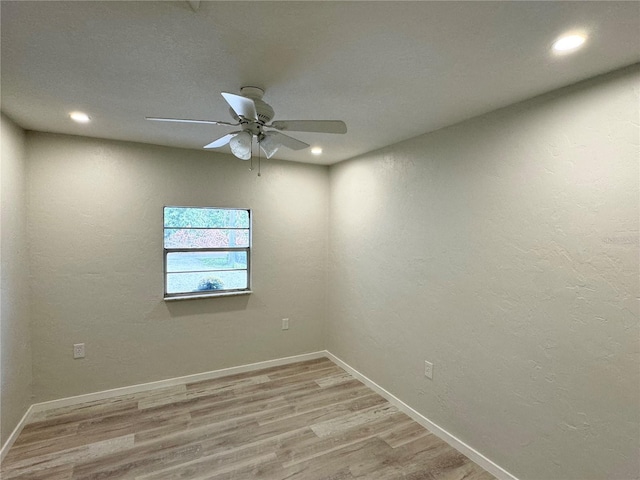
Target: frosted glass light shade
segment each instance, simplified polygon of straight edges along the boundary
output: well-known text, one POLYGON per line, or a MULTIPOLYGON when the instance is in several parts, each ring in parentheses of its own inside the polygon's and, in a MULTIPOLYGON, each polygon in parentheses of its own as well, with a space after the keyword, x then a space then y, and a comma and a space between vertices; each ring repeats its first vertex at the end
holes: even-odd
POLYGON ((248 160, 251 158, 252 136, 250 132, 244 131, 239 133, 234 137, 233 137, 229 143, 232 152, 234 156, 243 160, 248 160))
POLYGON ((265 134, 264 138, 260 141, 260 145, 268 160, 277 152, 281 145, 278 141, 268 134, 265 134))

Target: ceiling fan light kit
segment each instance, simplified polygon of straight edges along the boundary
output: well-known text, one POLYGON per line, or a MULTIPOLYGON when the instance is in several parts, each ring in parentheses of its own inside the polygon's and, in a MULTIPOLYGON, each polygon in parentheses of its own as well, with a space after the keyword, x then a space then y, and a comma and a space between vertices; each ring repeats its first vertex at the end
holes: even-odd
POLYGON ((229 143, 231 150, 234 156, 243 160, 248 160, 251 158, 252 144, 253 138, 251 134, 247 131, 242 131, 234 136, 229 143))
POLYGON ((268 132, 263 134, 263 138, 259 143, 260 147, 265 154, 266 158, 269 159, 277 152, 281 145, 278 141, 273 138, 275 137, 268 132))
POLYGON ((241 95, 223 92, 221 94, 230 107, 230 114, 237 123, 233 123, 213 120, 200 120, 154 117, 146 117, 147 120, 167 122, 211 124, 226 126, 239 126, 241 130, 229 133, 204 146, 205 149, 218 148, 229 145, 234 156, 243 160, 251 159, 253 138, 256 137, 259 147, 265 154, 267 158, 271 158, 282 146, 294 150, 301 150, 309 147, 309 144, 284 134, 279 131, 294 131, 320 133, 343 134, 347 131, 346 123, 339 120, 282 120, 270 123, 275 115, 274 109, 268 104, 262 100, 264 90, 258 87, 246 86, 240 89, 241 95))

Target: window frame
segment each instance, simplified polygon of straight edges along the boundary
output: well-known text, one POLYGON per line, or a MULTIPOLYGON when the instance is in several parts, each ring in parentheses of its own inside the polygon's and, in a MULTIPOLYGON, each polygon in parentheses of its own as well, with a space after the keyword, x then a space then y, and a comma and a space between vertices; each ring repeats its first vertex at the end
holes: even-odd
MULTIPOLYGON (((252 242, 253 244, 252 210, 248 208, 232 207, 168 205, 163 205, 162 218, 163 233, 162 237, 163 255, 163 278, 164 292, 163 297, 165 301, 183 300, 201 298, 207 298, 240 295, 251 294, 252 277, 251 260, 252 242), (164 241, 164 234, 167 228, 174 229, 179 227, 165 227, 165 209, 168 208, 227 210, 231 210, 246 211, 248 215, 248 246, 244 247, 217 247, 195 248, 166 248, 164 241), (167 271, 167 258, 169 253, 192 252, 230 252, 232 251, 246 252, 247 260, 247 287, 242 289, 231 289, 196 291, 191 292, 171 293, 167 293, 167 283, 168 273, 175 273, 167 271)), ((223 228, 189 227, 183 227, 195 230, 233 229, 246 230, 246 228, 229 227, 223 228)))

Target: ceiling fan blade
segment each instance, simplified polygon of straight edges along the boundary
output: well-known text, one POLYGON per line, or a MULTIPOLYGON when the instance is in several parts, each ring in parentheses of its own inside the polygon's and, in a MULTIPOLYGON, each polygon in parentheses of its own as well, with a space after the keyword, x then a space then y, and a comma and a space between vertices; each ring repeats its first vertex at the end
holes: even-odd
POLYGON ((204 146, 203 148, 207 149, 212 148, 216 148, 224 146, 229 143, 232 138, 237 134, 241 132, 237 131, 236 132, 232 132, 223 136, 204 146))
POLYGON ((309 144, 306 143, 276 131, 271 131, 265 134, 267 136, 271 139, 290 149, 295 150, 300 150, 309 147, 309 144))
POLYGON ((187 123, 204 124, 222 125, 229 126, 235 126, 240 125, 237 123, 232 123, 219 121, 207 120, 185 119, 170 118, 154 117, 145 117, 146 120, 165 122, 187 123))
POLYGON ((269 126, 278 130, 287 131, 311 132, 324 133, 330 133, 343 134, 347 132, 346 124, 342 121, 336 120, 282 120, 280 121, 275 121, 269 126))
POLYGON ((238 116, 243 117, 250 120, 257 121, 257 115, 255 105, 253 100, 249 98, 242 96, 230 93, 222 92, 222 95, 230 106, 235 112, 238 116))

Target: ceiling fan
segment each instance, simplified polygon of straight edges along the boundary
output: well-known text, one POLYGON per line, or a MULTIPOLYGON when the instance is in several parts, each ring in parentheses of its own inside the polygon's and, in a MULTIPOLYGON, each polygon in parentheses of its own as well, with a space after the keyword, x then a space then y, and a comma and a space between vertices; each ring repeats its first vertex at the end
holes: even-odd
POLYGON ((294 150, 299 150, 309 147, 309 144, 284 134, 280 131, 292 131, 343 134, 348 130, 344 121, 334 120, 283 120, 271 122, 275 115, 273 108, 262 100, 264 93, 263 89, 251 86, 245 86, 240 89, 241 95, 223 92, 221 94, 229 105, 231 115, 237 123, 233 123, 221 121, 150 117, 144 117, 148 120, 168 122, 205 124, 228 126, 239 126, 240 130, 229 133, 204 146, 205 149, 222 147, 229 144, 233 155, 243 160, 249 160, 251 157, 253 138, 257 137, 257 142, 267 158, 271 158, 282 146, 294 150))

